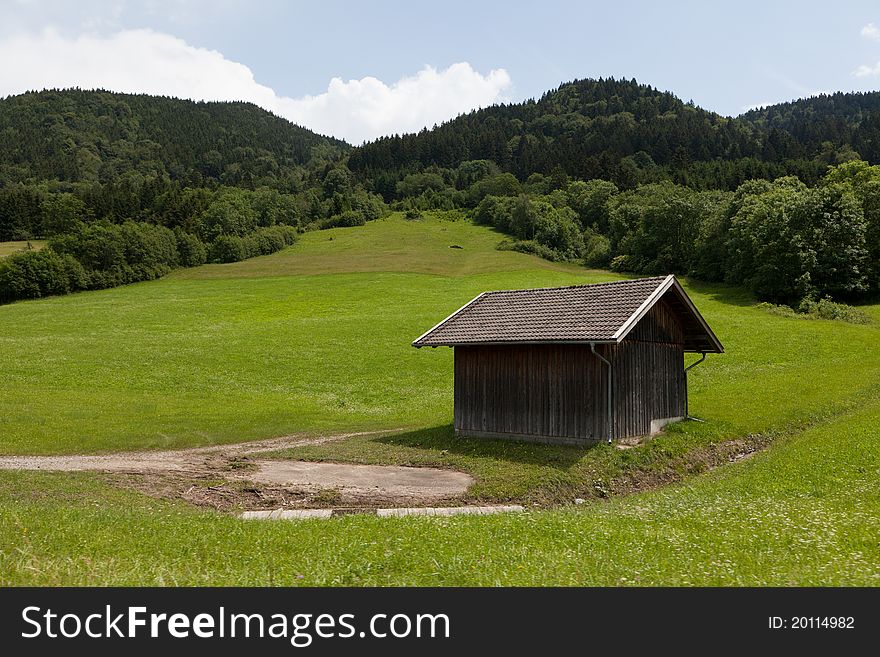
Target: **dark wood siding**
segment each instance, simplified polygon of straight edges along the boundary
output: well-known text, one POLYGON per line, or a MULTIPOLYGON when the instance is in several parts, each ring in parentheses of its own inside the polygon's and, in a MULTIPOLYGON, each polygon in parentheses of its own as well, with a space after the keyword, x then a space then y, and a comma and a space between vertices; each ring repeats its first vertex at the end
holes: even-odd
POLYGON ((684 369, 684 334, 677 315, 665 300, 661 300, 633 329, 622 343, 608 347, 614 369, 613 388, 615 437, 624 437, 645 435, 651 432, 651 421, 682 417, 687 415, 687 393, 684 369))
MULTIPOLYGON (((575 344, 541 345, 480 346, 455 347, 455 430, 464 435, 492 436, 586 444, 604 439, 607 435, 607 367, 591 351, 589 345, 575 344)), ((612 362, 614 437, 642 436, 650 432, 652 420, 685 416, 686 412, 686 388, 683 367, 683 334, 675 314, 661 300, 621 344, 597 346, 597 351, 612 362)))
POLYGON ((455 427, 458 432, 473 435, 507 435, 538 439, 551 438, 566 442, 595 442, 605 433, 605 374, 597 367, 602 364, 587 348, 580 345, 519 345, 511 346, 455 347, 455 427))

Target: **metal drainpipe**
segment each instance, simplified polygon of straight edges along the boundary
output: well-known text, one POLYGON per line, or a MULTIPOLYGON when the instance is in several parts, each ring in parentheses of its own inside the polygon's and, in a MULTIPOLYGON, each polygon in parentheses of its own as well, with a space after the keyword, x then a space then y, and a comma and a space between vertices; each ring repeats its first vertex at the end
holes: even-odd
POLYGON ((610 361, 606 359, 597 352, 595 348, 595 343, 589 342, 592 353, 604 363, 608 366, 607 398, 607 440, 608 444, 611 444, 613 439, 613 424, 612 401, 612 365, 610 361))
MULTIPOLYGON (((701 357, 697 361, 686 367, 684 371, 686 376, 688 371, 701 363, 705 360, 707 356, 706 352, 701 352, 701 357)), ((689 394, 686 401, 686 419, 694 420, 700 422, 704 421, 689 415, 689 394)))

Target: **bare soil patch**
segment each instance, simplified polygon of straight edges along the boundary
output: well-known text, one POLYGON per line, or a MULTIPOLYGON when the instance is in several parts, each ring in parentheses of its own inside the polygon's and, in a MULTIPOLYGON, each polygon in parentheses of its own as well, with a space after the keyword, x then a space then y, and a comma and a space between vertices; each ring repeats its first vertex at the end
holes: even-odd
POLYGON ((230 511, 276 508, 302 509, 307 508, 352 507, 415 506, 442 501, 453 501, 464 493, 475 480, 469 475, 461 472, 432 468, 266 460, 252 458, 259 454, 297 446, 320 444, 365 434, 351 433, 317 438, 294 436, 237 444, 152 452, 116 453, 101 455, 25 456, 0 457, 0 469, 18 469, 64 471, 95 471, 108 473, 112 483, 164 499, 181 499, 198 506, 230 511))
MULTIPOLYGON (((16 469, 102 472, 113 484, 163 499, 182 500, 199 507, 228 512, 274 509, 287 510, 314 509, 333 509, 338 512, 401 507, 454 506, 490 500, 470 500, 466 493, 475 480, 471 475, 459 471, 432 467, 413 467, 265 459, 259 455, 292 447, 339 441, 355 436, 389 432, 366 432, 317 437, 293 436, 243 443, 167 451, 55 456, 0 456, 0 469, 16 469)), ((754 434, 705 446, 653 467, 635 468, 608 481, 596 480, 592 497, 603 498, 636 493, 679 482, 689 476, 748 458, 769 446, 773 436, 754 434)), ((643 441, 632 441, 623 448, 637 448, 643 441)), ((537 506, 554 506, 557 502, 549 502, 537 506)))

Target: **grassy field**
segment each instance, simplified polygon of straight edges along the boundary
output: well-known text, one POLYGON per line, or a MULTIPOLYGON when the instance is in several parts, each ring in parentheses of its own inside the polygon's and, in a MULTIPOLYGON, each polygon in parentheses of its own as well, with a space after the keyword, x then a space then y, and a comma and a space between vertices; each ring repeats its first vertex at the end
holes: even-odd
POLYGON ((609 275, 550 264, 530 256, 493 250, 501 236, 463 222, 426 222, 419 225, 393 218, 361 228, 308 233, 298 245, 279 254, 238 263, 183 270, 161 281, 0 307, 0 350, 5 355, 0 369, 5 393, 0 399, 0 453, 55 453, 178 446, 234 441, 293 433, 433 426, 449 422, 451 395, 450 351, 418 352, 409 343, 429 326, 486 288, 596 281, 609 275), (428 272, 446 269, 470 272, 459 277, 428 272), (277 265, 279 276, 263 275, 277 265))
MULTIPOLYGON (((875 430, 880 411, 880 326, 778 317, 754 307, 750 298, 732 287, 685 285, 728 350, 691 371, 691 412, 708 422, 681 424, 641 447, 624 451, 603 447, 583 451, 494 442, 456 441, 451 435, 451 350, 414 350, 409 341, 482 290, 600 281, 616 276, 493 249, 502 236, 469 223, 434 220, 408 222, 396 216, 364 227, 307 233, 297 245, 277 254, 240 263, 183 270, 157 282, 0 307, 0 377, 0 453, 69 453, 218 443, 288 434, 381 429, 406 431, 293 450, 278 457, 437 465, 471 471, 479 481, 469 494, 475 500, 521 499, 543 505, 623 491, 632 472, 668 481, 704 469, 714 450, 729 441, 772 447, 762 454, 654 491, 519 516, 441 519, 351 517, 321 522, 252 524, 112 487, 100 475, 0 472, 0 583, 302 584, 788 584, 876 584, 880 575, 878 542, 880 445, 875 430)), ((880 319, 877 305, 865 309, 880 319)))
POLYGON ((575 507, 508 516, 386 519, 366 516, 296 522, 260 523, 196 511, 184 505, 160 502, 103 485, 95 474, 4 473, 0 478, 0 580, 1 584, 335 585, 880 585, 880 491, 876 485, 880 469, 880 443, 875 432, 880 419, 880 404, 874 402, 820 426, 782 440, 770 450, 745 461, 658 491, 575 507))
POLYGON ((8 256, 14 253, 21 252, 31 249, 38 250, 44 247, 46 241, 36 240, 32 240, 30 241, 0 241, 0 258, 8 256))

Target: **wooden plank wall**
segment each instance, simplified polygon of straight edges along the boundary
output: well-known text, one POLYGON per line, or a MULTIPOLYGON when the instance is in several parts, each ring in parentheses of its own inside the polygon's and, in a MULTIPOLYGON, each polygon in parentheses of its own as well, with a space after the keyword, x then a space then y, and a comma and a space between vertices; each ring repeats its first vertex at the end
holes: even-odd
MULTIPOLYGON (((455 430, 463 434, 522 438, 584 444, 604 439, 607 435, 606 422, 607 367, 591 352, 588 345, 550 345, 472 346, 455 348, 455 430)), ((615 438, 649 434, 651 420, 684 416, 686 412, 686 387, 683 366, 683 332, 674 312, 661 300, 622 343, 615 345, 597 345, 597 350, 614 364, 613 409, 615 438)))
POLYGON ((458 432, 484 435, 507 434, 561 439, 566 438, 587 443, 598 441, 605 433, 605 375, 599 366, 604 367, 588 348, 581 345, 519 345, 455 347, 455 427, 458 432))
POLYGON ((684 367, 684 333, 676 314, 665 301, 661 300, 639 323, 621 344, 607 347, 610 356, 606 356, 614 365, 613 389, 615 437, 639 436, 649 434, 652 420, 686 416, 687 394, 684 367))

